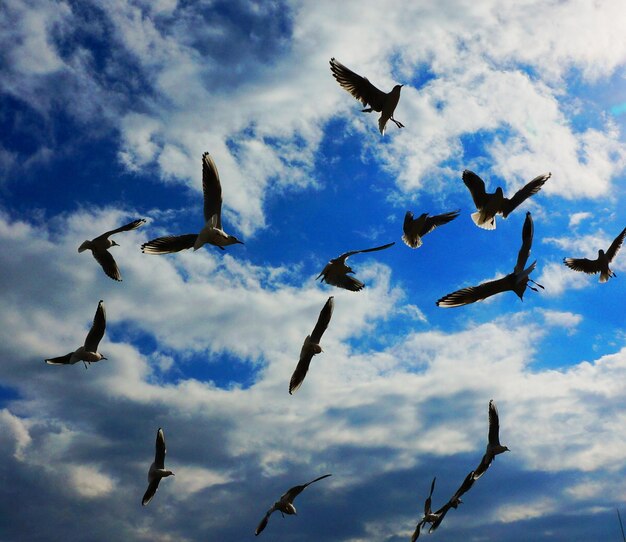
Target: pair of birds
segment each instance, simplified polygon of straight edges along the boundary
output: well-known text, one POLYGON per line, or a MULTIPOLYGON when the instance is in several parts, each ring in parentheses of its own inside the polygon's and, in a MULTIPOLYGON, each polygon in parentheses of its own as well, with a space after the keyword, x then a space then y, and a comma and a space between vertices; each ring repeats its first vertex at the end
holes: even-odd
POLYGON ((463 502, 461 498, 487 470, 495 458, 495 456, 505 452, 510 451, 508 447, 501 444, 499 438, 499 414, 493 399, 489 401, 488 412, 489 420, 488 441, 485 452, 477 468, 469 472, 455 493, 441 508, 434 512, 432 510, 432 495, 434 491, 436 477, 432 480, 430 491, 424 505, 424 516, 417 524, 410 542, 415 542, 419 536, 422 528, 426 523, 430 523, 429 534, 437 529, 451 508, 456 509, 463 502))

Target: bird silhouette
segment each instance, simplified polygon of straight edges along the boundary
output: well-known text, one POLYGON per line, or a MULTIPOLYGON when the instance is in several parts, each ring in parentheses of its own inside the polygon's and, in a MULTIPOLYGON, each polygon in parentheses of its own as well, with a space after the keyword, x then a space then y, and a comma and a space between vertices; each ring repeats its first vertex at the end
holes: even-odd
POLYGON ((460 210, 454 211, 438 215, 429 216, 428 213, 424 213, 415 219, 411 211, 406 211, 403 227, 403 234, 402 238, 406 245, 412 248, 419 248, 422 244, 422 237, 431 232, 436 228, 449 222, 458 217, 460 210))
POLYGON ((482 476, 490 466, 496 455, 509 451, 509 448, 500 444, 499 435, 499 417, 497 408, 492 398, 489 402, 489 423, 488 442, 485 453, 482 458, 480 463, 474 472, 473 478, 476 480, 482 476))
POLYGON ((587 274, 593 274, 600 273, 600 277, 599 282, 603 283, 608 281, 610 277, 615 277, 616 275, 609 267, 609 263, 611 263, 621 246, 626 236, 626 227, 613 241, 608 249, 605 253, 602 249, 598 250, 598 257, 594 260, 590 260, 586 258, 564 258, 564 264, 571 269, 576 271, 583 272, 587 274))
POLYGON ((437 516, 437 518, 431 525, 429 529, 429 533, 434 532, 439 526, 441 524, 447 513, 452 508, 456 509, 462 502, 461 498, 473 485, 475 480, 474 477, 474 471, 471 471, 466 477, 461 485, 450 499, 445 505, 433 514, 437 516))
POLYGON ((162 478, 175 475, 171 470, 166 470, 164 465, 166 450, 164 435, 162 428, 157 429, 155 448, 155 457, 154 461, 150 466, 148 474, 148 479, 149 485, 142 499, 142 505, 144 506, 148 504, 155 494, 162 478))
POLYGON ((415 542, 419 538, 422 527, 427 523, 432 523, 436 521, 441 513, 441 509, 433 513, 432 510, 432 493, 433 495, 436 480, 435 476, 432 481, 430 491, 428 496, 425 501, 424 506, 424 516, 417 524, 411 539, 411 542, 415 542))

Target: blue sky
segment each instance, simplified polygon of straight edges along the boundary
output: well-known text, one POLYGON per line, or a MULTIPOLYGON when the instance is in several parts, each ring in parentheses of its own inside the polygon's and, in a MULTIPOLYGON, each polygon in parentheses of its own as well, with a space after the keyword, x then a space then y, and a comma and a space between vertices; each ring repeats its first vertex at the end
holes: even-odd
POLYGON ((5 0, 0 7, 0 435, 1 505, 1 540, 247 540, 272 502, 290 487, 331 471, 332 476, 297 497, 298 518, 273 516, 262 536, 272 541, 409 541, 434 476, 438 477, 432 505, 441 507, 481 459, 487 439, 487 404, 493 397, 500 411, 501 440, 513 451, 500 456, 432 536, 442 540, 619 540, 616 510, 626 499, 626 332, 624 312, 626 253, 619 253, 611 266, 618 276, 605 284, 565 268, 562 257, 595 257, 626 225, 626 83, 622 0, 553 2, 406 2, 197 2, 118 0, 108 3, 5 0), (202 228, 201 155, 212 154, 223 182, 223 227, 246 242, 223 251, 210 247, 168 256, 144 256, 139 245, 163 234, 197 232, 202 228), (515 264, 526 210, 534 215, 533 276, 546 290, 526 293, 522 303, 512 292, 455 310, 438 308, 434 302, 449 292, 509 273, 515 264), (465 168, 477 172, 492 191, 500 184, 509 195, 538 174, 553 172, 545 187, 489 233, 473 226, 471 197, 460 177, 465 168), (332 78, 328 63, 334 57, 384 90, 405 83, 395 117, 407 127, 379 135, 376 121, 332 78), (64 354, 82 344, 100 298, 107 307, 107 330, 99 349, 109 359, 88 368, 46 366, 43 359, 64 354), (302 388, 291 397, 286 390, 303 342, 329 295, 335 296, 335 312, 302 388), (76 251, 83 241, 138 218, 147 218, 145 227, 118 235, 113 252, 125 280, 110 281, 90 255, 76 251), (314 281, 328 260, 346 251, 394 242, 388 251, 353 256, 350 263, 367 288, 357 294, 314 281), (412 251, 400 241, 406 210, 435 214, 460 209, 460 217, 425 237, 423 247, 412 251), (163 427, 174 477, 165 479, 151 504, 141 507, 157 427, 163 427))

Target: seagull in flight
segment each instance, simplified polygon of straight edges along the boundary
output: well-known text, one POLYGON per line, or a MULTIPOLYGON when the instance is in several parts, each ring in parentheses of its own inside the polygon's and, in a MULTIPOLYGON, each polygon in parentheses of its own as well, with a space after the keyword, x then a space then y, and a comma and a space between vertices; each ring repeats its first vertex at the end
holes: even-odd
POLYGON ((271 506, 255 530, 255 535, 257 536, 266 528, 270 515, 275 511, 280 511, 284 518, 284 514, 291 515, 296 515, 296 509, 293 503, 294 499, 308 486, 318 481, 331 476, 331 474, 326 474, 311 481, 305 484, 292 487, 285 493, 271 506))
POLYGON ((52 365, 72 365, 82 360, 87 369, 87 363, 95 362, 108 359, 97 351, 99 343, 104 335, 106 326, 106 315, 103 300, 100 300, 96 311, 91 329, 88 333, 83 346, 79 347, 75 351, 59 357, 46 359, 45 362, 52 365))
POLYGON ((412 211, 407 211, 404 219, 402 240, 411 248, 419 248, 422 244, 422 237, 431 232, 436 228, 453 220, 458 217, 460 210, 454 211, 438 215, 429 216, 429 213, 424 213, 415 219, 412 211))
POLYGON ((148 477, 149 485, 142 499, 142 505, 144 506, 148 504, 155 494, 162 478, 175 475, 172 471, 165 469, 164 464, 166 449, 164 435, 162 428, 159 428, 157 432, 155 448, 156 448, 154 461, 149 468, 148 477))
POLYGON ((509 290, 514 291, 521 300, 527 287, 535 291, 539 290, 528 283, 531 283, 544 290, 544 287, 533 280, 529 276, 536 266, 536 260, 529 266, 525 268, 531 250, 534 228, 531 213, 527 212, 522 234, 522 245, 519 251, 516 265, 513 272, 502 278, 483 283, 477 286, 467 287, 446 295, 436 302, 437 306, 444 307, 456 307, 469 304, 509 290))
POLYGON ((364 287, 364 283, 349 275, 354 273, 351 267, 346 265, 346 260, 351 256, 356 254, 383 250, 393 246, 395 242, 368 249, 347 252, 334 259, 331 259, 321 272, 316 278, 331 285, 352 291, 359 291, 364 287))
POLYGON ((443 520, 450 508, 457 509, 462 502, 460 497, 465 493, 473 486, 475 479, 474 477, 475 471, 471 471, 466 477, 461 485, 447 503, 434 514, 438 516, 429 529, 429 533, 431 533, 437 529, 443 520))
POLYGON ((416 527, 411 539, 411 542, 415 542, 419 538, 421 529, 427 522, 432 524, 438 519, 442 509, 441 509, 434 513, 432 511, 432 493, 433 495, 436 480, 435 476, 431 484, 430 492, 424 504, 424 515, 422 519, 417 523, 416 527))
POLYGON ((540 175, 535 178, 515 193, 511 199, 506 198, 503 193, 502 188, 498 187, 494 193, 487 193, 485 189, 485 183, 480 177, 471 171, 465 169, 462 176, 464 182, 471 194, 477 209, 477 211, 470 216, 477 226, 484 229, 491 230, 496 229, 495 214, 501 214, 505 219, 517 207, 523 202, 531 196, 537 193, 543 186, 546 181, 551 177, 551 173, 540 175))
POLYGON ((349 69, 334 58, 330 59, 330 68, 333 75, 342 88, 349 92, 352 96, 361 102, 364 107, 370 105, 361 111, 368 112, 376 111, 381 113, 378 123, 380 133, 384 135, 386 124, 389 120, 393 121, 399 129, 405 126, 393 117, 394 112, 399 101, 401 89, 404 85, 395 85, 393 89, 388 93, 383 92, 373 85, 368 79, 357 74, 349 69))
POLYGON ((301 386, 308 371, 310 363, 314 355, 321 353, 323 351, 319 343, 323 334, 327 328, 333 312, 334 304, 334 299, 331 295, 320 312, 317 322, 311 334, 306 337, 301 349, 299 361, 290 380, 289 389, 289 394, 292 394, 301 386))
POLYGON ((204 211, 205 225, 199 234, 186 234, 175 236, 167 236, 154 239, 143 244, 141 248, 144 254, 168 254, 191 248, 195 251, 205 244, 210 244, 216 246, 222 250, 228 245, 244 243, 232 235, 226 233, 222 228, 221 216, 222 200, 222 190, 218 172, 215 164, 209 153, 205 152, 202 157, 202 174, 204 201, 204 211))
POLYGON ((499 418, 497 408, 492 398, 489 402, 489 425, 488 442, 485 453, 479 465, 475 470, 473 476, 474 480, 476 480, 484 474, 494 459, 496 455, 510 450, 507 447, 500 444, 499 435, 499 418))
POLYGON ((564 258, 564 264, 571 269, 576 271, 583 272, 587 274, 593 274, 600 273, 600 277, 599 282, 603 283, 608 281, 610 277, 615 277, 616 275, 609 267, 609 263, 612 261, 619 250, 626 236, 626 227, 613 241, 605 253, 602 249, 598 250, 598 257, 594 260, 590 260, 586 258, 564 258))
POLYGON ((109 239, 110 236, 121 232, 137 229, 145 223, 145 219, 138 219, 116 229, 108 231, 97 237, 91 240, 86 240, 79 246, 78 250, 79 254, 89 249, 98 263, 100 264, 107 276, 117 281, 122 280, 118 266, 108 249, 114 246, 120 246, 113 240, 109 239))

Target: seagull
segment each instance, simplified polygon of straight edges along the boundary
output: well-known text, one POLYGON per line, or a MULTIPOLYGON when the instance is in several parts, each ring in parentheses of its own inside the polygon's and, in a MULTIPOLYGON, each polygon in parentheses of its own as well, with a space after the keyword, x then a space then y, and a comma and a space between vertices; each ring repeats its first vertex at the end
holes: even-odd
POLYGON ((373 85, 368 79, 357 74, 349 69, 334 58, 331 58, 330 63, 331 72, 339 84, 355 98, 365 106, 370 105, 361 112, 370 112, 375 111, 381 113, 378 123, 380 133, 384 135, 386 123, 389 119, 394 122, 399 129, 405 127, 402 123, 393 118, 393 114, 400 98, 400 93, 403 85, 395 85, 393 89, 388 93, 383 92, 373 85))
POLYGON ((353 277, 347 275, 354 272, 350 267, 346 265, 346 260, 351 256, 357 254, 382 250, 390 247, 396 243, 395 242, 368 249, 347 252, 334 259, 331 259, 321 272, 316 278, 316 280, 321 278, 321 281, 345 289, 352 291, 359 291, 364 287, 364 283, 353 277))
POLYGON ((480 478, 489 467, 496 455, 510 450, 505 446, 501 445, 499 439, 499 418, 497 408, 492 398, 489 402, 489 427, 488 442, 485 453, 479 465, 475 470, 473 476, 474 480, 480 478))
POLYGON ((551 177, 551 173, 540 175, 535 178, 515 193, 511 199, 505 198, 501 187, 498 187, 494 193, 486 193, 484 181, 477 175, 471 171, 464 169, 463 176, 463 181, 469 190, 478 211, 472 214, 471 218, 478 227, 489 230, 496 229, 495 214, 501 214, 505 219, 517 207, 525 200, 539 191, 547 180, 551 177))
POLYGON ((142 499, 142 505, 144 506, 148 504, 155 494, 162 478, 175 475, 172 471, 165 469, 164 464, 166 449, 164 435, 162 428, 159 428, 157 432, 155 448, 156 448, 154 461, 149 468, 148 477, 149 485, 142 499))
POLYGON ((431 507, 432 499, 432 495, 435 487, 436 477, 434 477, 431 486, 429 495, 425 501, 424 506, 424 517, 419 521, 411 538, 411 542, 415 542, 420 535, 421 528, 427 523, 432 523, 438 519, 440 511, 433 513, 431 507))
POLYGON ((590 274, 600 273, 599 283, 603 283, 608 281, 610 277, 614 277, 617 275, 609 268, 609 264, 613 259, 619 250, 626 236, 626 227, 614 240, 608 249, 605 253, 602 249, 598 250, 598 258, 594 260, 590 260, 586 258, 564 258, 564 264, 568 267, 573 270, 590 274))
POLYGON ((106 232, 99 236, 91 240, 85 240, 78 249, 79 254, 87 250, 91 250, 93 255, 96 260, 102 267, 107 276, 117 281, 122 281, 119 269, 113 257, 108 250, 113 246, 120 246, 114 241, 108 238, 112 235, 121 232, 137 229, 147 221, 144 219, 138 219, 116 229, 106 232))
POLYGON ((154 239, 143 244, 141 248, 144 254, 163 254, 172 253, 191 248, 195 251, 207 243, 216 246, 222 250, 228 245, 244 243, 232 235, 226 233, 222 228, 221 218, 222 196, 222 190, 216 165, 209 153, 205 152, 202 157, 202 173, 204 200, 204 211, 205 225, 199 234, 186 234, 175 236, 167 236, 154 239))
POLYGON ((476 302, 508 290, 514 291, 521 300, 527 287, 535 291, 539 290, 528 283, 531 283, 544 290, 544 287, 528 277, 536 265, 536 260, 528 268, 524 268, 528 259, 531 248, 534 228, 531 213, 527 212, 522 234, 522 245, 519 251, 517 261, 513 272, 502 278, 486 282, 476 286, 464 288, 446 295, 436 302, 437 306, 444 307, 456 307, 476 302))
POLYGON ((63 365, 74 364, 82 360, 87 369, 87 363, 95 362, 108 359, 97 351, 99 343, 104 335, 106 326, 106 314, 103 300, 100 300, 95 314, 92 326, 85 340, 84 345, 74 351, 62 356, 45 360, 46 364, 57 365, 63 365))
POLYGON ((451 499, 441 508, 437 512, 433 513, 438 516, 429 529, 429 533, 431 533, 437 529, 443 520, 449 509, 452 508, 457 509, 462 502, 460 497, 470 489, 473 485, 475 480, 474 475, 475 471, 471 471, 466 477, 461 485, 451 499))
POLYGON ((255 530, 255 535, 257 536, 266 528, 270 515, 277 510, 281 512, 281 515, 296 515, 296 509, 293 503, 294 499, 308 486, 315 482, 331 476, 331 474, 326 474, 305 484, 292 487, 285 493, 270 508, 255 530))
POLYGON ((453 220, 458 217, 460 210, 454 211, 438 215, 429 216, 428 213, 423 213, 415 220, 412 211, 407 211, 405 217, 403 227, 403 234, 402 238, 406 245, 412 248, 419 248, 422 244, 422 237, 432 231, 436 228, 453 220))
POLYGON ((317 322, 312 333, 305 338, 300 354, 299 361, 291 378, 289 386, 289 392, 290 396, 294 392, 301 386, 309 368, 310 363, 314 355, 321 353, 323 351, 319 343, 323 334, 328 326, 333 312, 334 305, 333 296, 330 296, 320 312, 317 322))

